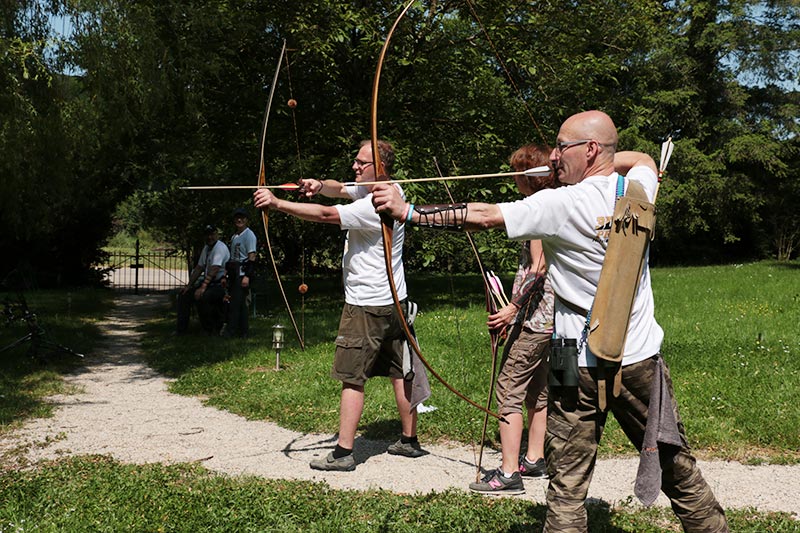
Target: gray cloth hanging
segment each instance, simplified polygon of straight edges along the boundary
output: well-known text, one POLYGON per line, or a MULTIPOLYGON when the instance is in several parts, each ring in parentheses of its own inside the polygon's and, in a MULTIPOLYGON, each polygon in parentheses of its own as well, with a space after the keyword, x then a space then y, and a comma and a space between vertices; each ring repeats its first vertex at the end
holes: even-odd
MULTIPOLYGON (((431 396, 431 390, 425 366, 413 352, 410 342, 406 341, 404 345, 403 364, 403 371, 404 381, 411 381, 411 386, 410 407, 412 412, 422 403, 431 396)), ((415 340, 418 344, 413 326, 418 310, 418 304, 409 301, 406 305, 406 320, 415 340)))
POLYGON ((677 421, 675 412, 672 407, 672 398, 665 377, 663 360, 659 354, 652 381, 650 398, 648 408, 648 416, 642 448, 640 454, 640 461, 635 482, 634 493, 644 506, 653 505, 660 491, 662 476, 662 464, 667 464, 672 461, 675 456, 684 444, 677 421))

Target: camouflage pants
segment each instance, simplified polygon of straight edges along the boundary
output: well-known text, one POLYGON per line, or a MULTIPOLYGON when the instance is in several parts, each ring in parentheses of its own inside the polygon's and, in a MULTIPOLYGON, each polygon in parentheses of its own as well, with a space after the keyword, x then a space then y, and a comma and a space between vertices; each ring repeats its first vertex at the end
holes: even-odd
MULTIPOLYGON (((608 414, 597 409, 597 381, 596 369, 580 368, 579 387, 575 389, 551 388, 549 399, 545 454, 550 480, 547 493, 547 515, 544 532, 588 532, 585 503, 596 460, 597 450, 608 414)), ((697 467, 689 448, 685 445, 671 461, 662 462, 662 478, 661 489, 671 502, 672 508, 686 532, 727 532, 728 528, 724 512, 697 467)), ((617 398, 609 398, 608 407, 631 442, 640 450, 645 433, 651 384, 658 356, 622 368, 622 390, 617 398)), ((686 444, 685 430, 679 417, 668 369, 664 363, 665 376, 682 440, 686 444)))

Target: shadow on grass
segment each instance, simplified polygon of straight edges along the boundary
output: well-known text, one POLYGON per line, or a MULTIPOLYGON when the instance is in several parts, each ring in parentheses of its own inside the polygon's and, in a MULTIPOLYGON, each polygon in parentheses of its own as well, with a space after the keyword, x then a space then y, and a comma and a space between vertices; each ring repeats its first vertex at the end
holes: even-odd
POLYGON ((774 267, 783 269, 788 270, 795 270, 800 269, 800 260, 786 261, 777 261, 777 260, 771 263, 774 267))
POLYGON ((618 527, 612 524, 612 516, 613 512, 608 502, 599 499, 589 498, 586 503, 589 527, 590 531, 595 532, 620 533, 631 530, 618 527))
MULTIPOLYGON (((459 274, 453 275, 431 274, 413 274, 408 281, 409 291, 409 298, 418 303, 421 310, 444 306, 460 308, 475 304, 483 305, 485 290, 480 275, 476 274, 459 274)), ((514 276, 500 276, 507 294, 510 295, 514 276)))
MULTIPOLYGON (((0 362, 0 432, 15 423, 33 417, 41 417, 50 415, 53 406, 43 398, 63 391, 62 375, 76 370, 84 364, 84 359, 59 349, 60 345, 80 353, 90 353, 101 334, 93 320, 104 315, 110 304, 111 295, 103 291, 55 291, 31 292, 24 294, 31 313, 36 314, 38 329, 35 333, 21 314, 7 313, 0 329, 0 362), (33 341, 23 340, 30 334, 36 334, 43 341, 37 351, 33 341)), ((14 304, 19 300, 19 293, 1 293, 0 300, 14 304)))
MULTIPOLYGON (((178 377, 195 369, 247 356, 254 352, 263 351, 272 352, 273 325, 280 323, 287 328, 284 333, 286 344, 282 352, 282 359, 289 360, 302 353, 291 327, 283 314, 272 314, 249 319, 249 334, 247 338, 228 338, 209 336, 201 331, 194 316, 188 334, 180 336, 174 336, 175 314, 172 310, 167 316, 151 320, 136 329, 142 333, 143 356, 150 367, 169 377, 178 377)), ((297 315, 298 327, 305 331, 305 343, 306 349, 321 343, 328 343, 333 340, 338 324, 338 314, 333 315, 329 309, 317 308, 303 316, 297 315)))
POLYGON ((41 415, 47 412, 46 404, 38 397, 27 390, 23 390, 22 384, 25 380, 19 375, 13 375, 4 367, 0 376, 0 431, 15 422, 33 416, 41 415))
MULTIPOLYGON (((146 531, 161 529, 189 531, 218 530, 222 519, 227 530, 274 530, 279 522, 282 530, 305 531, 385 532, 390 531, 447 531, 515 533, 541 531, 546 515, 546 505, 515 498, 491 498, 456 490, 408 495, 379 491, 332 490, 326 483, 284 480, 264 480, 253 477, 217 476, 196 465, 124 465, 106 457, 92 456, 55 461, 35 470, 8 472, 0 489, 0 515, 13 518, 13 523, 25 523, 27 528, 54 530, 115 530, 132 529, 146 531), (140 505, 141 501, 158 501, 158 505, 140 505)), ((612 509, 604 502, 589 502, 589 531, 603 533, 676 531, 658 514, 645 513, 642 517, 612 509)))

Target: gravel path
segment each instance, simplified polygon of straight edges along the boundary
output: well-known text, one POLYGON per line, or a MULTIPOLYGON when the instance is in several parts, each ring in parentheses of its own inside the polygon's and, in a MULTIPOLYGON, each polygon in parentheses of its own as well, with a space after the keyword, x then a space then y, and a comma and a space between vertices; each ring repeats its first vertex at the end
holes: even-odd
MULTIPOLYGON (((202 404, 199 399, 168 393, 169 381, 145 365, 139 356, 136 326, 145 317, 164 310, 164 297, 119 296, 116 307, 102 324, 106 336, 96 353, 87 357, 86 366, 66 378, 68 383, 78 388, 78 394, 52 397, 58 407, 53 418, 32 420, 20 430, 0 438, 0 458, 6 450, 25 447, 28 460, 50 459, 68 455, 105 454, 127 463, 173 463, 199 461, 210 470, 232 475, 246 474, 264 477, 322 481, 337 489, 381 488, 403 493, 442 491, 451 488, 465 489, 474 476, 474 452, 473 447, 424 446, 431 454, 414 460, 385 454, 388 442, 356 440, 357 471, 346 473, 313 471, 307 466, 310 459, 326 454, 336 444, 331 435, 295 433, 268 422, 252 421, 202 404)), ((732 461, 698 462, 724 508, 754 507, 763 511, 785 511, 800 517, 800 466, 746 466, 732 461)), ((632 497, 637 459, 599 460, 588 497, 612 503, 632 497)), ((526 494, 518 497, 544 503, 546 480, 526 480, 526 494)), ((489 449, 483 465, 500 464, 499 453, 489 449)), ((656 504, 666 506, 669 502, 661 495, 656 504)))

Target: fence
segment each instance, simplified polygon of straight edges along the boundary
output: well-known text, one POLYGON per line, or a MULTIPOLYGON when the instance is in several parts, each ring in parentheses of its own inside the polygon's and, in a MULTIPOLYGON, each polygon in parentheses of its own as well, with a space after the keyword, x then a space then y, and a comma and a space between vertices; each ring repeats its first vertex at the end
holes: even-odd
POLYGON ((188 283, 188 262, 186 253, 173 249, 152 250, 146 253, 141 253, 139 243, 137 239, 134 253, 112 252, 109 257, 108 263, 104 266, 109 286, 115 290, 134 293, 167 291, 181 287, 188 283))

